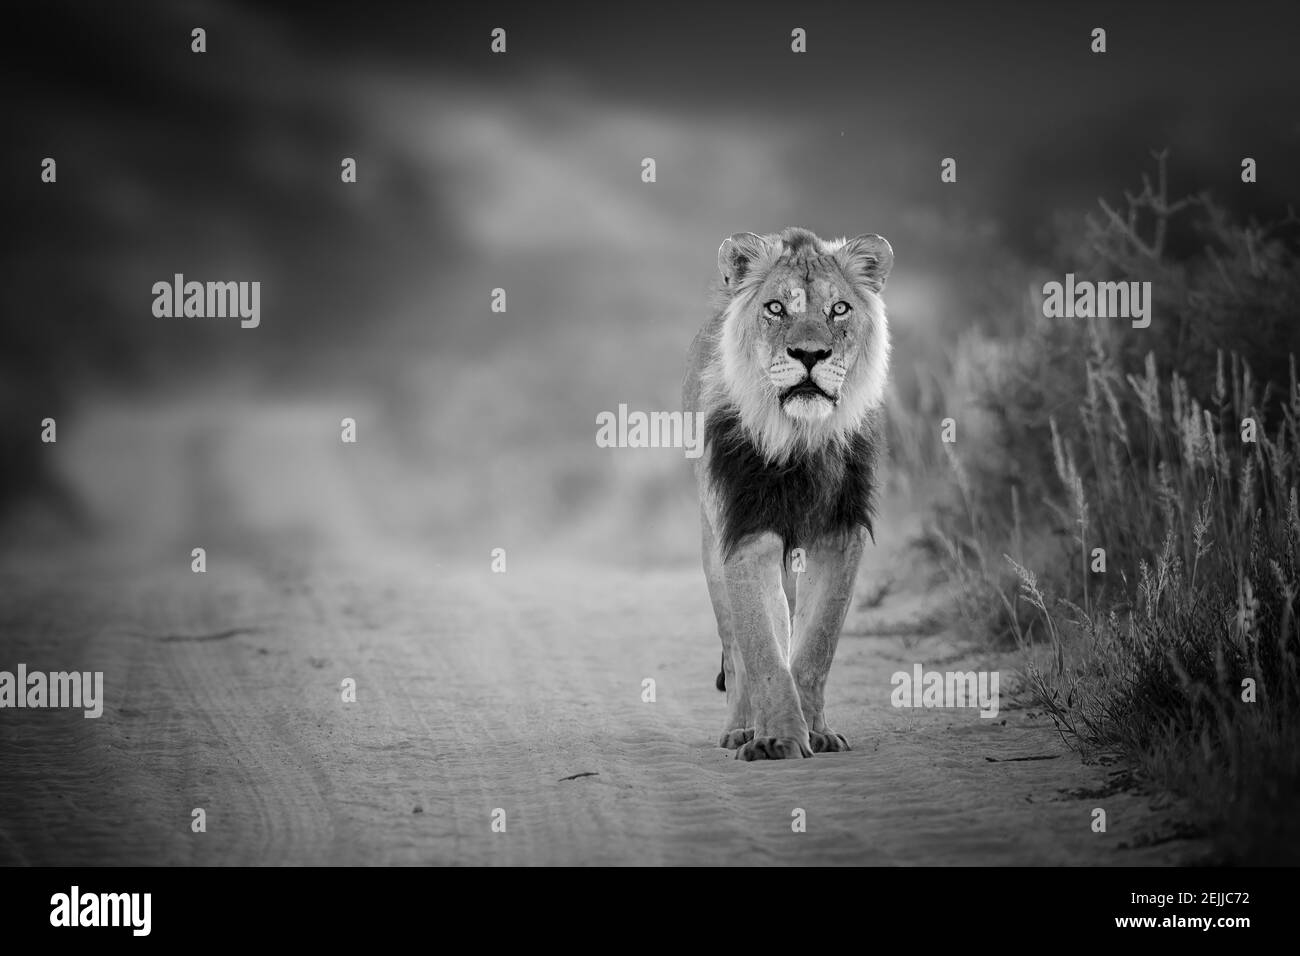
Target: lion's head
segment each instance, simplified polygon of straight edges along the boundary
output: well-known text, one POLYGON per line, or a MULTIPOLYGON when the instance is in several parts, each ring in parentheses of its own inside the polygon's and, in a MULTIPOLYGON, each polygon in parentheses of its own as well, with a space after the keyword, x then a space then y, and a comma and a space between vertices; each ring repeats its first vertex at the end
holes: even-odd
POLYGON ((780 463, 798 451, 815 451, 832 442, 846 442, 858 431, 868 413, 882 402, 888 369, 889 339, 884 304, 880 296, 894 260, 889 242, 875 234, 844 240, 822 240, 807 230, 792 227, 777 235, 736 234, 722 242, 717 255, 725 303, 716 364, 711 376, 715 391, 736 407, 743 425, 767 460, 780 463))

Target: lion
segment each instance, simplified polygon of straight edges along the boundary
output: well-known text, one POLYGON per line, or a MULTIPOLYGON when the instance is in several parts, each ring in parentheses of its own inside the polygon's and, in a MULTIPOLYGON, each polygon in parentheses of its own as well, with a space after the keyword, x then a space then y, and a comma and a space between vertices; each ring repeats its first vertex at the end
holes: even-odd
POLYGON ((806 229, 791 227, 778 234, 738 233, 723 241, 718 251, 717 309, 691 345, 682 408, 704 414, 706 447, 694 464, 700 496, 703 566, 723 651, 716 686, 727 693, 727 717, 718 743, 745 760, 797 758, 851 749, 846 739, 826 724, 825 687, 867 538, 873 539, 877 462, 884 449, 880 411, 887 383, 890 343, 882 292, 894 260, 891 245, 877 234, 825 241, 806 229))

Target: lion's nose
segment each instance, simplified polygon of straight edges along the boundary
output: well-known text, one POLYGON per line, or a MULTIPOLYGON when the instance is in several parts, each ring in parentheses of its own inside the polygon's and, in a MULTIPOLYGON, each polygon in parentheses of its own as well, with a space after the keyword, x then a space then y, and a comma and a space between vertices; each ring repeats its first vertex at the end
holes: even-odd
POLYGON ((802 363, 810 373, 817 363, 831 356, 832 352, 828 349, 808 350, 797 348, 788 348, 787 352, 790 357, 802 363))

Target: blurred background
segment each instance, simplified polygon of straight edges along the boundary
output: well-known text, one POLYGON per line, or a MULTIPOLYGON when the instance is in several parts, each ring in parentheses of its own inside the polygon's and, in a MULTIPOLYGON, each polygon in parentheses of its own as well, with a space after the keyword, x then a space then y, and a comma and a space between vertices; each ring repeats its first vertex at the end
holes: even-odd
POLYGON ((645 565, 694 559, 697 516, 690 471, 679 450, 596 448, 596 415, 608 409, 677 410, 687 347, 705 317, 717 245, 728 234, 803 225, 825 236, 883 233, 897 252, 887 295, 895 338, 895 403, 925 411, 938 367, 947 378, 964 336, 1013 332, 1034 275, 1051 264, 1064 219, 1133 184, 1155 148, 1169 147, 1171 195, 1211 186, 1241 216, 1276 211, 1292 198, 1300 141, 1291 13, 1284 3, 1205 7, 1094 3, 1049 9, 1018 4, 773 4, 529 5, 186 2, 38 5, 5 28, 6 250, 0 326, 0 500, 9 544, 73 547, 88 534, 113 543, 168 541, 200 518, 237 538, 243 529, 298 534, 306 542, 371 533, 408 536, 432 549, 519 547, 645 565), (261 281, 261 327, 245 330, 232 320, 154 317, 151 285, 180 271, 189 279, 261 281), (1258 159, 1259 183, 1240 184, 1241 156, 1258 159), (357 419, 358 445, 339 443, 341 417, 357 419), (38 441, 44 417, 58 419, 58 444, 38 441), (793 27, 807 30, 808 54, 789 51, 793 27), (40 161, 57 159, 57 185, 40 182, 40 161), (492 28, 507 29, 507 53, 489 52, 492 28), (940 183, 942 158, 958 160, 957 183, 940 183), (1107 29, 1107 53, 1089 52, 1094 26, 1107 29), (357 159, 357 183, 340 182, 342 158, 357 159), (190 52, 192 28, 206 29, 207 53, 190 52), (641 182, 642 158, 656 159, 657 182, 641 182), (507 291, 508 312, 490 311, 494 287, 507 291))
MULTIPOLYGON (((354 785, 376 784, 375 805, 409 819, 407 778, 429 781, 431 808, 447 760, 469 783, 453 841, 506 781, 533 800, 544 753, 567 752, 570 736, 603 758, 613 737, 649 793, 681 793, 648 771, 625 697, 625 666, 697 689, 690 718, 663 700, 664 734, 704 724, 718 651, 698 570, 698 503, 682 450, 597 448, 601 412, 678 410, 688 345, 708 315, 720 240, 799 224, 827 237, 882 233, 897 254, 886 292, 894 344, 888 497, 854 614, 870 616, 892 588, 924 615, 883 631, 903 649, 931 630, 1020 655, 1031 708, 1082 753, 1121 750, 1146 781, 1189 798, 1222 860, 1300 861, 1300 506, 1300 224, 1295 215, 1300 146, 1296 3, 1000 3, 308 4, 187 1, 41 4, 5 11, 3 271, 0 295, 0 659, 109 671, 113 736, 49 725, 39 713, 7 720, 0 814, 12 818, 6 859, 61 860, 65 843, 90 859, 207 859, 162 826, 172 796, 214 779, 243 814, 243 848, 327 826, 296 823, 330 756, 351 762, 371 733, 379 756, 349 765, 354 785), (1153 283, 1153 324, 1043 320, 1041 285, 1064 275, 1153 283), (154 283, 186 279, 261 283, 261 323, 153 315, 154 283), (418 745, 402 771, 381 721, 338 724, 336 682, 359 667, 418 745), (222 573, 195 578, 186 558, 201 543, 222 573), (93 841, 59 809, 98 807, 93 841), (522 575, 487 574, 496 547, 522 575), (426 750, 456 718, 459 745, 426 750), (1238 440, 1244 416, 1261 423, 1258 444, 1238 440), (944 417, 958 420, 956 445, 936 441, 944 417), (585 588, 564 592, 572 566, 585 566, 585 588), (1259 702, 1239 703, 1244 678, 1259 682, 1259 702), (457 568, 471 571, 439 590, 429 580, 457 568), (341 419, 356 419, 356 445, 340 441, 341 419), (1097 572, 1088 555, 1101 542, 1111 567, 1097 572), (807 54, 791 53, 792 29, 806 30, 807 54), (1257 161, 1257 183, 1241 182, 1242 158, 1257 161), (45 157, 57 160, 57 183, 40 181, 45 157), (57 420, 57 443, 40 441, 45 418, 57 420), (340 181, 343 159, 356 159, 357 182, 340 181)), ((928 738, 900 732, 902 776, 946 768, 946 729, 928 738)), ((858 725, 879 729, 888 699, 860 676, 858 725)), ((840 798, 857 827, 894 826, 840 798)), ((655 831, 642 817, 591 834, 655 831)), ((717 808, 712 775, 695 792, 717 808)))

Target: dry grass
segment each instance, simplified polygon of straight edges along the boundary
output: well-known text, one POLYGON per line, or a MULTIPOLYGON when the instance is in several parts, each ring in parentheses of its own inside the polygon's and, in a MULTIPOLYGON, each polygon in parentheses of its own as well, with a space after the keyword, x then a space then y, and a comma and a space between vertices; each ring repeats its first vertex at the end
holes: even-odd
POLYGON ((1300 783, 1300 637, 1296 620, 1300 575, 1300 391, 1294 358, 1300 334, 1300 272, 1291 217, 1273 227, 1237 226, 1205 195, 1170 204, 1165 198, 1163 155, 1157 180, 1089 224, 1064 269, 1088 278, 1153 282, 1155 319, 1145 331, 1120 320, 1045 320, 1031 312, 1027 330, 974 395, 996 423, 980 440, 946 446, 955 491, 935 522, 933 543, 961 587, 969 620, 984 633, 1011 637, 1026 653, 1027 673, 1041 703, 1078 747, 1125 749, 1151 781, 1189 798, 1225 862, 1300 862, 1300 831, 1290 807, 1300 783), (1094 548, 1105 551, 1105 571, 1094 570, 1094 548), (1247 420, 1255 424, 1254 441, 1242 440, 1247 420))

